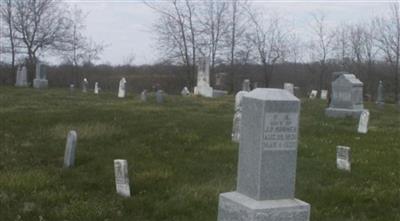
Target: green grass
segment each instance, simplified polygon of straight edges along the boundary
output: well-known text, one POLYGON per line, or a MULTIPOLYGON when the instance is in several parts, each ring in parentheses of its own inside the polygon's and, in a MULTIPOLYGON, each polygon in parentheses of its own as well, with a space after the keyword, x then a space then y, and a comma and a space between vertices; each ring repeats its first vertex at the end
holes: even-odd
MULTIPOLYGON (((206 221, 217 220, 218 194, 234 190, 237 170, 237 145, 230 141, 233 112, 233 96, 216 99, 188 98, 177 96, 169 96, 163 105, 156 104, 154 98, 145 103, 140 102, 138 96, 129 96, 125 99, 116 99, 116 93, 104 93, 100 95, 76 93, 71 95, 67 89, 36 90, 1 87, 0 95, 0 220, 38 220, 42 221, 67 220, 73 221, 104 220, 135 220, 206 221), (128 159, 132 198, 126 199, 118 196, 115 192, 113 160, 119 158, 128 159), (73 128, 78 134, 76 167, 68 170, 62 169, 62 164, 67 132, 73 128)), ((400 220, 400 113, 393 106, 387 104, 382 111, 371 104, 366 105, 371 113, 368 135, 356 134, 357 119, 327 119, 323 113, 325 105, 323 101, 302 101, 300 140, 296 189, 296 197, 312 205, 311 217, 312 221, 373 221, 389 221, 400 220), (335 163, 336 145, 349 145, 352 149, 353 164, 351 173, 337 171, 335 163)))

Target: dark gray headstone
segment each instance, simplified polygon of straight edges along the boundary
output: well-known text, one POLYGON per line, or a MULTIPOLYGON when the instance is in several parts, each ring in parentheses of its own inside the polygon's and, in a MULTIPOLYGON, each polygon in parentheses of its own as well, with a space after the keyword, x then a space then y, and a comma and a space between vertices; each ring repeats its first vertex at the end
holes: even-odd
POLYGON ((75 156, 77 141, 77 133, 73 130, 68 133, 65 151, 64 158, 64 168, 70 168, 74 166, 75 162, 75 156))

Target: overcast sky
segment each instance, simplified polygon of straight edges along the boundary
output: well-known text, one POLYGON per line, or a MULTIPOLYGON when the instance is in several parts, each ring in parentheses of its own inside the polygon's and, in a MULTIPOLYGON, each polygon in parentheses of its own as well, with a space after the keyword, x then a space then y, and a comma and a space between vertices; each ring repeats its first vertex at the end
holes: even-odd
MULTIPOLYGON (((149 8, 139 0, 69 0, 68 3, 72 5, 76 5, 88 14, 86 21, 86 35, 92 38, 96 41, 108 45, 104 51, 100 63, 122 64, 130 55, 135 55, 134 64, 154 63, 159 57, 155 47, 154 37, 150 31, 151 25, 155 22, 157 15, 153 10, 149 8)), ((354 21, 354 22, 366 20, 374 16, 384 14, 388 9, 389 1, 309 1, 279 1, 255 0, 251 3, 258 7, 267 10, 278 11, 296 23, 298 30, 302 33, 307 33, 308 25, 310 18, 310 13, 317 11, 322 11, 326 13, 328 22, 334 24, 339 24, 344 21, 354 21)))

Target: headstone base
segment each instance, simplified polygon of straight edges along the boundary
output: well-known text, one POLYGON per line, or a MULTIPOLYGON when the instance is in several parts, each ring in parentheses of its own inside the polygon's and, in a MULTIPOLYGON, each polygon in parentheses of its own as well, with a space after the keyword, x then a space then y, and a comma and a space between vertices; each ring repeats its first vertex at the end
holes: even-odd
POLYGON ((329 117, 340 118, 348 117, 349 116, 355 118, 359 118, 359 117, 363 111, 367 110, 365 109, 355 109, 357 110, 352 109, 336 108, 326 108, 325 111, 325 115, 329 117))
POLYGON ((310 206, 308 203, 295 199, 271 200, 259 201, 255 200, 237 192, 220 193, 219 201, 218 221, 309 221, 310 217, 310 206))
POLYGON ((227 95, 227 91, 221 90, 219 90, 213 89, 213 97, 220 97, 226 95, 227 95))
POLYGON ((33 83, 33 87, 36 88, 40 89, 41 88, 47 88, 48 86, 48 80, 42 79, 34 79, 33 83))

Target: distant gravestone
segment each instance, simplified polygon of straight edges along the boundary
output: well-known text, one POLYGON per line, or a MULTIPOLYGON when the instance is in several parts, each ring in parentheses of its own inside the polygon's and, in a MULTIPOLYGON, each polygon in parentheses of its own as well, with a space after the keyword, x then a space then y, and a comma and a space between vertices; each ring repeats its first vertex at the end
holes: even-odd
POLYGON ((189 89, 185 86, 182 90, 181 93, 182 96, 189 96, 190 94, 190 93, 189 89))
POLYGON ((143 90, 140 95, 140 98, 142 102, 146 102, 147 100, 147 90, 143 90))
POLYGON ((98 82, 95 82, 94 90, 94 94, 99 94, 99 89, 98 82))
POLYGON ((368 132, 368 128, 369 116, 370 114, 368 110, 364 110, 360 115, 360 117, 358 127, 358 133, 364 133, 364 134, 368 132))
POLYGON ((82 84, 82 92, 85 93, 87 92, 89 83, 87 79, 88 78, 84 78, 82 84))
POLYGON ((291 93, 292 94, 294 94, 294 85, 291 83, 284 83, 284 90, 285 90, 291 93))
POLYGON ((74 84, 70 84, 69 89, 70 87, 70 93, 73 93, 75 89, 75 85, 74 84))
POLYGON ((213 89, 210 85, 210 81, 209 62, 209 58, 207 57, 201 57, 199 60, 197 76, 197 85, 195 88, 195 95, 200 95, 206 97, 213 97, 213 89))
POLYGON ((264 220, 273 221, 308 221, 310 216, 310 205, 294 198, 295 190, 296 171, 300 101, 287 91, 280 89, 270 89, 264 88, 254 90, 243 96, 242 105, 242 118, 239 151, 237 188, 236 192, 223 193, 219 195, 218 221, 260 221, 264 220))
POLYGON ((26 87, 28 86, 27 75, 27 70, 25 66, 19 66, 16 75, 16 82, 15 86, 20 87, 26 87))
POLYGON ((130 189, 128 173, 128 165, 126 160, 122 159, 117 159, 115 160, 114 161, 114 168, 115 176, 116 190, 117 194, 118 194, 125 197, 129 197, 131 196, 130 189))
POLYGON ((126 94, 126 84, 127 82, 125 78, 123 77, 120 81, 119 83, 118 98, 125 98, 126 94))
POLYGON ((161 90, 157 90, 156 95, 156 102, 160 104, 164 102, 164 92, 161 90))
POLYGON ((317 90, 312 90, 309 96, 309 99, 315 99, 316 98, 318 93, 317 90))
POLYGON ((337 168, 341 170, 351 171, 351 158, 350 147, 344 146, 337 146, 337 157, 336 161, 337 165, 337 168))
POLYGON ((247 92, 251 91, 251 83, 249 79, 245 79, 242 84, 242 91, 247 91, 247 92))
POLYGON ((363 100, 363 83, 355 77, 355 75, 344 72, 339 72, 338 76, 332 83, 331 99, 329 107, 325 109, 325 114, 330 117, 343 117, 350 116, 358 118, 362 111, 364 111, 363 100))
POLYGON ((74 166, 75 160, 75 156, 77 141, 77 133, 73 130, 68 133, 65 151, 64 158, 64 168, 70 168, 74 166))
POLYGON ((385 102, 384 101, 384 89, 383 82, 381 81, 379 81, 379 83, 377 91, 377 97, 376 104, 381 107, 383 106, 385 102))
POLYGON ((48 80, 46 78, 46 70, 44 65, 39 62, 37 62, 36 65, 36 76, 33 82, 33 87, 39 89, 43 88, 47 88, 48 86, 48 80))
POLYGON ((328 91, 326 90, 321 90, 320 98, 323 100, 327 100, 328 95, 328 91))
POLYGON ((248 91, 242 90, 237 93, 235 97, 235 105, 234 110, 235 112, 233 120, 232 137, 232 141, 238 143, 239 143, 240 135, 240 125, 242 114, 241 115, 242 109, 242 100, 244 95, 248 93, 248 91))

